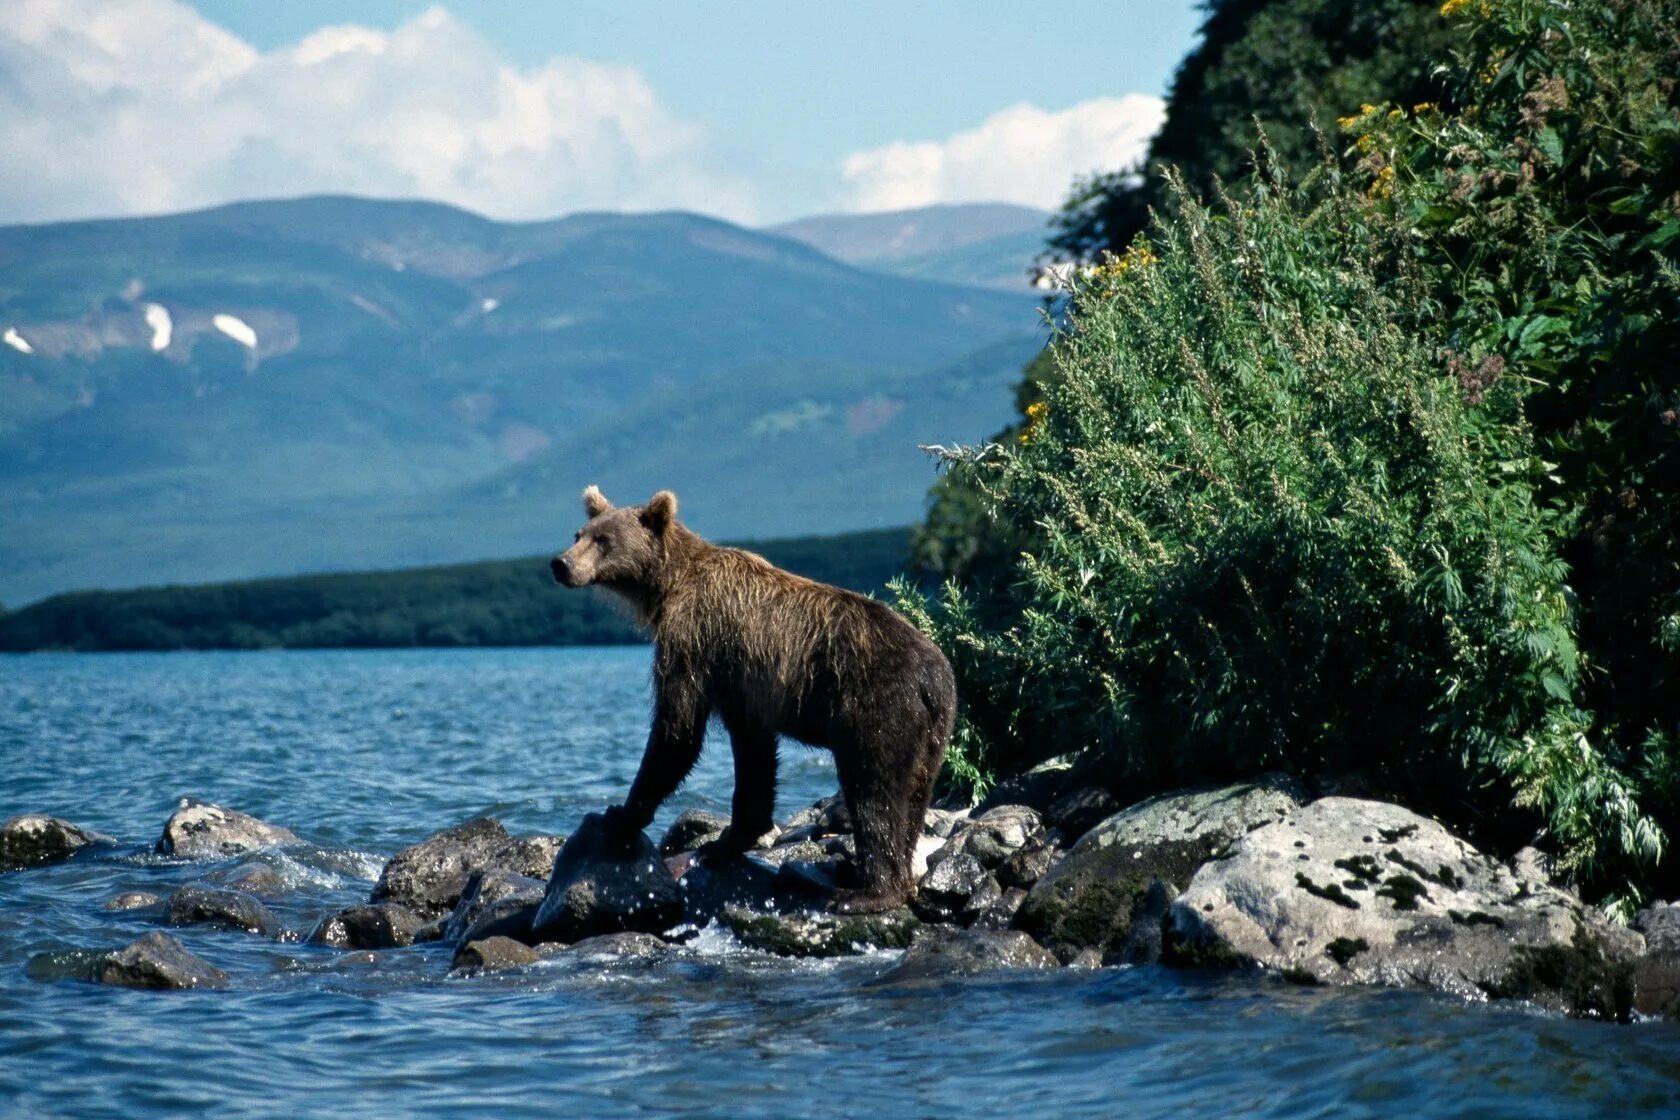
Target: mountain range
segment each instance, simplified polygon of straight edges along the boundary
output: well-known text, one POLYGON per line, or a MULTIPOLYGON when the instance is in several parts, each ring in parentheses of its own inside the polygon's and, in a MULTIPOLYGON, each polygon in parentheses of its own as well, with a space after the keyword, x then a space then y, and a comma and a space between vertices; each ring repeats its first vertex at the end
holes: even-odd
POLYGON ((854 265, 910 278, 961 283, 1022 292, 1030 285, 1029 270, 1035 258, 1044 251, 1050 213, 1009 203, 938 204, 910 210, 856 214, 817 215, 772 227, 770 231, 806 243, 834 258, 854 265))
MULTIPOLYGON (((317 196, 158 217, 0 228, 0 602, 13 605, 63 590, 440 563, 544 551, 569 538, 580 519, 576 494, 591 482, 625 503, 667 486, 679 492, 685 520, 708 535, 759 538, 881 527, 914 520, 934 471, 916 444, 979 439, 1008 419, 1011 385, 1044 338, 1032 295, 860 269, 783 233, 751 230, 694 214, 580 214, 548 222, 501 223, 444 205, 317 196)), ((995 241, 982 235, 907 258, 995 241)))

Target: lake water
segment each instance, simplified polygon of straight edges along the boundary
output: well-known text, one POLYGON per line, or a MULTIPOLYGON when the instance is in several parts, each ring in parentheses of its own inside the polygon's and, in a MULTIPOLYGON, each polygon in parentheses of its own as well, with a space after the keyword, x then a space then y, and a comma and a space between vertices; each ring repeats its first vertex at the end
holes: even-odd
MULTIPOLYGON (((1680 1024, 1608 1026, 1413 992, 1306 989, 1244 976, 1139 969, 996 975, 905 988, 877 985, 893 954, 805 964, 748 953, 714 930, 661 963, 546 964, 503 976, 450 977, 448 951, 438 945, 363 957, 232 933, 177 930, 188 947, 231 974, 230 990, 160 994, 29 978, 27 961, 45 950, 118 947, 155 927, 149 918, 101 909, 122 890, 166 891, 217 869, 162 861, 148 853, 180 796, 213 800, 291 827, 314 846, 281 863, 298 890, 274 908, 290 927, 306 931, 321 913, 362 900, 395 849, 472 815, 495 814, 514 832, 568 832, 584 814, 622 798, 646 733, 648 652, 641 649, 41 655, 0 659, 0 817, 47 811, 118 838, 119 846, 53 867, 0 875, 0 1116, 290 1115, 864 1117, 978 1116, 1575 1117, 1680 1115, 1680 1024)), ((726 811, 731 779, 727 746, 714 740, 693 777, 654 826, 693 806, 726 811)), ((834 790, 826 755, 785 747, 780 815, 834 790)))

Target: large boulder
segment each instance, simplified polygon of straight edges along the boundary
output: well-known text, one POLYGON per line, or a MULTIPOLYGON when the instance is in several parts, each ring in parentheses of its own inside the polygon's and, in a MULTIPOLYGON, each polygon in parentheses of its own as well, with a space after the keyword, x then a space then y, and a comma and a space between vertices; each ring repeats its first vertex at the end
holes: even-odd
POLYGON ((1574 1014, 1626 1018, 1631 1006, 1632 962, 1644 949, 1639 934, 1607 923, 1572 896, 1542 881, 1525 878, 1429 820, 1393 804, 1330 796, 1237 839, 1229 856, 1204 865, 1170 909, 1168 956, 1180 962, 1247 963, 1318 983, 1430 987, 1472 998, 1521 998, 1574 1014))
POLYGON ((1251 830, 1279 820, 1305 800, 1305 791, 1293 778, 1270 774, 1255 782, 1161 795, 1125 809, 1090 829, 1059 862, 1037 879, 1015 917, 1015 925, 1067 957, 1089 948, 1124 959, 1141 903, 1155 879, 1182 890, 1201 865, 1251 830))
POLYGON ((297 843, 299 838, 288 829, 273 825, 242 812, 190 799, 183 799, 175 813, 170 816, 156 845, 157 853, 188 859, 219 859, 264 848, 297 843))
POLYGON ((1045 969, 1059 967, 1058 959, 1026 934, 1017 930, 954 929, 947 927, 924 927, 916 931, 911 944, 898 964, 881 979, 891 983, 1007 969, 1045 969))
POLYGON ((319 922, 308 938, 311 943, 353 950, 376 950, 413 945, 424 922, 420 915, 397 903, 386 903, 353 906, 329 915, 319 922))
POLYGON ((727 907, 719 919, 720 924, 731 931, 743 945, 783 956, 823 958, 858 954, 872 948, 906 948, 921 922, 907 906, 876 914, 840 915, 824 912, 767 913, 742 907, 727 907))
POLYGON ((385 866, 369 900, 397 902, 429 919, 448 913, 458 904, 474 872, 501 870, 536 879, 545 878, 565 840, 554 836, 511 837, 498 820, 479 818, 442 830, 398 852, 385 866))
POLYGON ((83 847, 105 838, 61 819, 38 814, 27 814, 14 817, 0 827, 0 871, 14 870, 47 864, 67 858, 83 847))
POLYGON ((165 902, 164 921, 171 926, 205 925, 218 929, 242 931, 272 937, 280 931, 279 923, 265 905, 252 895, 237 891, 212 888, 199 884, 187 884, 174 891, 165 902))
POLYGON ((659 933, 683 920, 684 893, 645 835, 638 835, 635 853, 627 857, 607 833, 604 816, 591 813, 568 840, 555 861, 545 895, 532 924, 532 938, 537 941, 571 942, 599 934, 625 931, 659 933))
POLYGON ((1632 927, 1644 936, 1649 951, 1653 953, 1664 952, 1680 952, 1680 903, 1657 903, 1638 912, 1632 923, 1632 927))
POLYGON ((190 952, 175 937, 152 931, 124 948, 106 954, 95 966, 91 979, 100 983, 135 988, 160 989, 223 988, 227 983, 227 974, 190 952))

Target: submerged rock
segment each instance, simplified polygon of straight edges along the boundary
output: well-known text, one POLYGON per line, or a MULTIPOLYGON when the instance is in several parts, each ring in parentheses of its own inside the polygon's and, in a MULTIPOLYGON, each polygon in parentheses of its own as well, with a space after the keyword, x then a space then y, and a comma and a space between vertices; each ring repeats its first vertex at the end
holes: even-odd
POLYGON ((988 930, 924 927, 918 930, 899 964, 882 977, 882 981, 890 983, 1006 969, 1046 969, 1058 967, 1060 962, 1025 933, 1017 930, 988 930))
POLYGON ((593 813, 585 818, 557 856, 545 895, 532 924, 532 938, 537 941, 572 942, 598 934, 627 931, 660 932, 682 921, 685 895, 645 835, 639 835, 636 854, 626 859, 605 833, 605 817, 593 813))
POLYGON ((593 936, 570 945, 551 944, 542 946, 540 951, 545 959, 568 959, 604 962, 632 959, 649 959, 665 955, 670 951, 670 945, 660 938, 651 934, 626 932, 593 936))
POLYGON ((289 893, 290 887, 284 875, 275 866, 258 861, 238 869, 220 881, 226 888, 266 897, 276 897, 289 893))
POLYGON ((0 827, 0 871, 15 870, 48 864, 67 858, 83 847, 106 838, 58 818, 37 814, 26 814, 12 818, 0 827))
POLYGON ((456 952, 451 963, 452 970, 470 972, 499 971, 538 963, 543 958, 536 950, 514 939, 502 935, 465 942, 456 952))
POLYGON ((307 939, 312 943, 347 949, 374 950, 408 946, 414 944, 424 923, 422 916, 399 904, 385 903, 353 906, 327 916, 319 922, 307 939))
POLYGON ((1059 952, 1093 948, 1105 953, 1124 953, 1141 902, 1155 879, 1179 889, 1188 884, 1201 865, 1253 828, 1278 820, 1303 801, 1306 792, 1294 779, 1272 774, 1253 783, 1161 795, 1120 811, 1089 830, 1060 861, 1036 881, 1016 916, 1015 925, 1059 952))
POLYGON ((108 911, 126 911, 156 907, 162 904, 163 899, 155 893, 140 891, 122 892, 106 902, 104 909, 108 911))
POLYGON ((91 977, 95 982, 132 988, 161 989, 224 988, 227 982, 227 974, 190 952, 175 937, 152 931, 124 948, 103 955, 94 968, 91 977))
POLYGON ((163 920, 171 926, 207 925, 213 928, 248 932, 271 937, 279 933, 279 924, 267 907, 253 896, 237 891, 212 888, 199 884, 187 884, 174 891, 166 901, 163 920))
POLYGON ((808 912, 789 914, 769 914, 741 907, 727 907, 718 920, 744 945, 783 956, 800 957, 830 957, 857 954, 871 948, 905 948, 921 922, 908 907, 868 915, 839 915, 823 912, 808 912))
POLYGON ((299 838, 288 829, 270 824, 245 813, 190 799, 183 799, 177 811, 168 819, 156 847, 158 853, 188 859, 217 859, 269 847, 297 843, 299 838))
POLYGON ((1574 1014, 1625 1019, 1631 1007, 1631 962, 1644 948, 1638 934, 1609 924, 1566 892, 1519 875, 1446 831, 1440 824, 1392 804, 1331 796, 1238 839, 1229 857, 1204 865, 1171 908, 1168 955, 1181 962, 1248 963, 1321 983, 1430 987, 1471 998, 1521 998, 1574 1014))

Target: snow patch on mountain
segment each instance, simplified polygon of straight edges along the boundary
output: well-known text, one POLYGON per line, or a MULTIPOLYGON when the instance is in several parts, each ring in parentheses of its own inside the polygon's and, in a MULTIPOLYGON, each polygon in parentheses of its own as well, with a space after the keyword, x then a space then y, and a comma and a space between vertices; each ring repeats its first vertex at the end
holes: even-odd
POLYGON ((212 325, 219 331, 228 337, 254 351, 257 347, 257 335, 254 329, 242 319, 227 313, 217 313, 212 318, 212 325))
POLYGON ((173 335, 173 321, 169 311, 162 304, 150 303, 145 306, 144 319, 151 332, 150 348, 155 352, 162 352, 169 346, 173 335))
POLYGON ((0 339, 18 351, 25 354, 33 354, 33 348, 27 340, 14 327, 7 329, 0 339))

